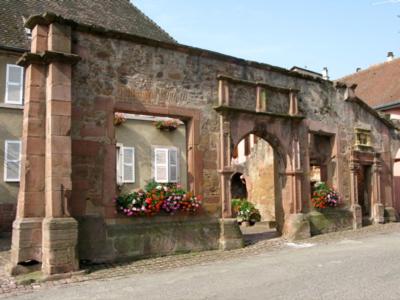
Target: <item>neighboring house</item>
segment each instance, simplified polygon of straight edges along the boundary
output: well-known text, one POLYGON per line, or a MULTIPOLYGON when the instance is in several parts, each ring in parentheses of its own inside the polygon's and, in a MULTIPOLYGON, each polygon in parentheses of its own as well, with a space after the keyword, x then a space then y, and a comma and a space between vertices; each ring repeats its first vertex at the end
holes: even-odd
MULTIPOLYGON (((400 120, 400 58, 395 59, 393 53, 389 51, 387 60, 386 62, 374 65, 364 70, 359 69, 356 73, 347 76, 339 80, 349 85, 356 85, 355 94, 369 105, 377 110, 390 116, 390 119, 395 120, 400 120)), ((394 160, 393 177, 394 175, 394 195, 397 212, 400 213, 400 150, 398 150, 394 160)))
POLYGON ((116 30, 165 42, 175 43, 174 39, 140 11, 127 0, 103 0, 99 1, 85 0, 73 0, 69 1, 55 0, 2 0, 0 4, 1 17, 0 22, 0 162, 0 233, 10 231, 12 222, 15 218, 16 200, 18 194, 20 169, 20 152, 21 148, 20 139, 22 132, 22 118, 24 103, 23 87, 24 83, 24 69, 14 63, 30 48, 31 36, 30 30, 24 28, 24 24, 29 16, 50 12, 62 15, 78 22, 82 22, 96 26, 104 26, 111 30, 116 30))
POLYGON ((389 58, 389 60, 383 63, 374 65, 364 70, 359 70, 355 73, 339 79, 340 82, 343 82, 349 85, 355 85, 357 86, 355 91, 356 95, 373 108, 390 115, 392 119, 400 119, 400 58, 396 59, 389 58))

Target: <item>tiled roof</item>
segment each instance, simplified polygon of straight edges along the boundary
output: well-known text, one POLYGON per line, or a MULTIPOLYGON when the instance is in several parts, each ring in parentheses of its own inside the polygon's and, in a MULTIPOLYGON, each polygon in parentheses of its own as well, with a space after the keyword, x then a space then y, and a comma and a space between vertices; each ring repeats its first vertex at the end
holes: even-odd
POLYGON ((349 85, 357 84, 356 95, 372 107, 376 107, 395 102, 400 100, 400 59, 395 59, 391 61, 372 66, 371 67, 340 79, 337 81, 343 82, 349 85))
POLYGON ((29 16, 41 14, 48 12, 54 13, 75 21, 79 23, 102 26, 107 28, 161 41, 170 42, 175 42, 174 39, 127 0, 0 0, 0 45, 17 48, 27 48, 28 42, 23 26, 24 22, 29 16))

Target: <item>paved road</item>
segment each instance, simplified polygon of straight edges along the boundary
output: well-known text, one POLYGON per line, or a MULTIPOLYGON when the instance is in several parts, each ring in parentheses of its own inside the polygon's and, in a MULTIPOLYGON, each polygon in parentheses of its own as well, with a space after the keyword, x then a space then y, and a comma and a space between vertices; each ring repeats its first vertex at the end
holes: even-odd
POLYGON ((378 234, 355 240, 339 240, 334 243, 317 245, 307 248, 288 248, 283 250, 246 257, 152 273, 131 275, 124 278, 92 281, 73 285, 40 290, 34 293, 12 297, 12 299, 66 299, 70 300, 81 299, 185 299, 312 299, 400 299, 400 232, 392 232, 384 234, 378 234))

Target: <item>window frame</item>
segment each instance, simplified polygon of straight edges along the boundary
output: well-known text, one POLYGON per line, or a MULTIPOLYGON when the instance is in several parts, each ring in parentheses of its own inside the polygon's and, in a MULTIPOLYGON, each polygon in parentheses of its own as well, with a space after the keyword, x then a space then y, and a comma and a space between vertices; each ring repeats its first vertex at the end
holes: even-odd
POLYGON ((4 147, 4 157, 3 176, 4 182, 11 183, 16 183, 20 182, 21 178, 21 156, 22 144, 20 140, 5 140, 4 147), (19 146, 19 155, 18 159, 14 160, 8 160, 8 154, 9 144, 18 144, 19 146), (9 179, 8 176, 8 163, 18 163, 18 179, 9 179))
POLYGON ((159 146, 153 146, 152 148, 153 154, 152 165, 153 173, 153 177, 156 182, 161 183, 179 183, 180 179, 180 161, 179 157, 180 149, 177 147, 159 146), (161 151, 166 153, 166 157, 167 161, 166 164, 157 164, 156 160, 157 156, 156 155, 156 151, 161 151), (166 169, 166 180, 158 180, 157 175, 157 166, 160 166, 158 165, 164 166, 166 169), (170 162, 170 158, 171 150, 175 151, 176 153, 176 164, 172 165, 170 162), (171 180, 171 171, 170 171, 172 166, 176 167, 176 178, 175 180, 171 180))
POLYGON ((5 92, 5 96, 4 103, 14 105, 22 105, 24 96, 23 94, 24 92, 24 68, 20 66, 13 64, 7 64, 6 67, 6 77, 5 92), (10 85, 15 86, 20 86, 20 96, 19 101, 15 102, 16 101, 11 101, 7 98, 9 98, 9 87, 10 85), (20 83, 12 82, 9 81, 11 67, 20 69, 21 70, 21 74, 20 83))

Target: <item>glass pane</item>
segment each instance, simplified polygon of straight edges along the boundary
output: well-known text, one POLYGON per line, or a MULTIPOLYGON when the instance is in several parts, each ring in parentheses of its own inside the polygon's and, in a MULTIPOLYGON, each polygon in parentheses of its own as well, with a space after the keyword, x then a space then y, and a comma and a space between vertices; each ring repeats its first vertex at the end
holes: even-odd
POLYGON ((21 101, 21 87, 16 85, 8 85, 7 95, 7 99, 5 99, 9 102, 18 103, 21 101))
POLYGON ((158 166, 156 170, 156 181, 161 182, 163 182, 167 181, 167 168, 164 166, 158 166))
POLYGON ((133 167, 131 166, 126 166, 125 164, 124 169, 124 180, 127 181, 133 181, 133 167))
POLYGON ((21 85, 21 76, 22 68, 21 68, 17 66, 9 66, 9 68, 8 81, 14 83, 20 83, 21 85))
POLYGON ((19 163, 17 162, 8 162, 7 165, 7 180, 19 180, 19 163))
POLYGON ((155 157, 156 163, 157 165, 162 164, 162 165, 166 165, 167 163, 167 151, 163 150, 158 150, 158 148, 155 152, 156 159, 155 157))
POLYGON ((7 161, 14 160, 19 160, 20 156, 20 144, 18 143, 7 143, 7 161))
POLYGON ((128 164, 132 164, 133 162, 133 150, 128 148, 124 148, 124 163, 128 164))

